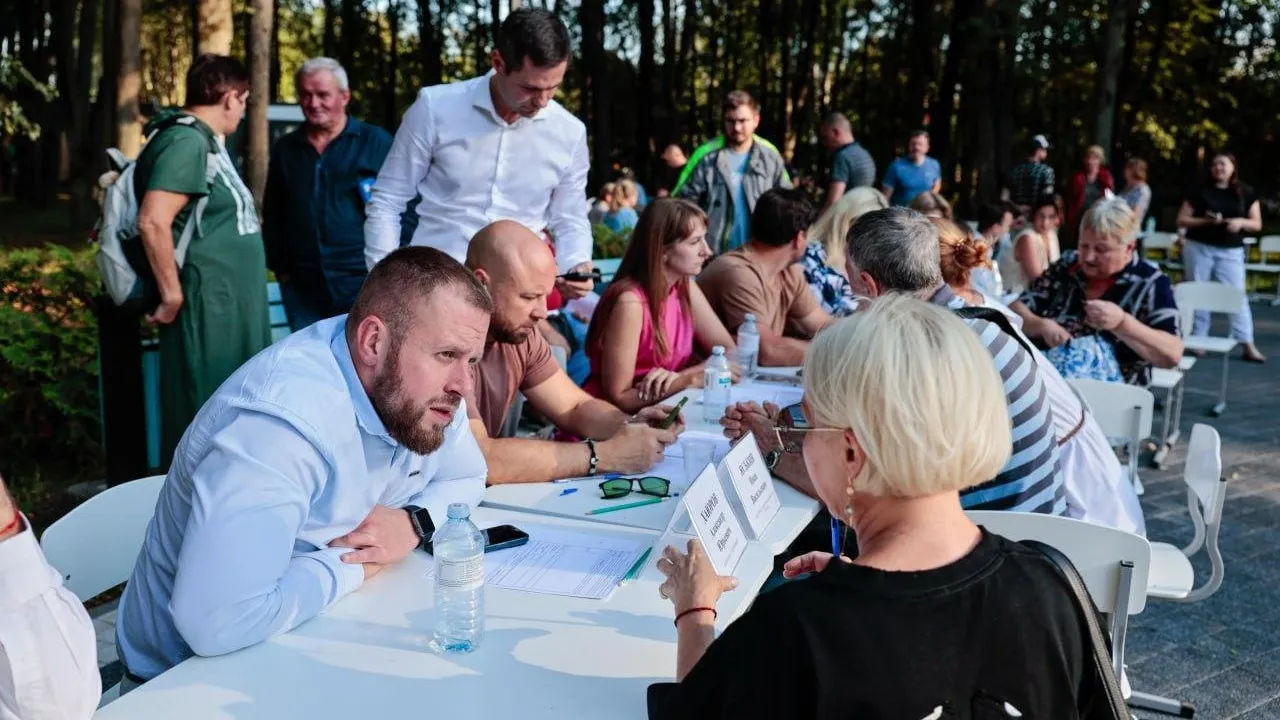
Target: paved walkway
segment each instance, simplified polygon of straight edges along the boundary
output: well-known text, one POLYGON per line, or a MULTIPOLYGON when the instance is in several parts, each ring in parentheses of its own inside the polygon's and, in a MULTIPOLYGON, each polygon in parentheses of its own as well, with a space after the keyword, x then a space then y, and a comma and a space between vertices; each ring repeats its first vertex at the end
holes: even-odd
MULTIPOLYGON (((1147 490, 1142 499, 1151 539, 1185 545, 1193 535, 1181 473, 1186 439, 1194 422, 1208 422, 1222 435, 1224 474, 1230 481, 1220 540, 1226 564, 1226 579, 1220 591, 1205 601, 1190 605, 1153 601, 1131 623, 1126 652, 1132 685, 1140 691, 1174 697, 1197 706, 1197 717, 1206 720, 1280 720, 1280 379, 1280 310, 1259 302, 1253 306, 1261 350, 1272 358, 1271 364, 1260 366, 1231 360, 1229 408, 1222 418, 1208 418, 1220 380, 1220 359, 1206 357, 1190 374, 1182 421, 1183 438, 1160 470, 1146 469, 1141 476, 1147 490)), ((115 603, 94 610, 105 689, 118 681, 121 673, 114 646, 115 603)), ((1208 577, 1207 562, 1196 563, 1197 580, 1208 577)), ((1144 719, 1169 717, 1144 711, 1136 714, 1144 719)))

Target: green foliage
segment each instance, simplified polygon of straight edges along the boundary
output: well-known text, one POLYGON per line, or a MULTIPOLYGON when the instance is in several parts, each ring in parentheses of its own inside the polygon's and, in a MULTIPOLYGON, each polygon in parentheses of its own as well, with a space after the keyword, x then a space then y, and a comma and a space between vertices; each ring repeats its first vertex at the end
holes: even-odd
POLYGON ((616 232, 602 224, 597 224, 592 227, 593 243, 593 257, 598 259, 609 258, 621 258, 631 239, 631 230, 616 232))
POLYGON ((97 326, 93 303, 100 284, 91 249, 72 250, 52 245, 0 252, 0 434, 4 450, 0 455, 5 477, 16 493, 40 493, 50 477, 62 479, 59 488, 100 469, 97 326))
POLYGON ((23 92, 30 91, 36 93, 46 102, 52 100, 57 93, 49 86, 37 80, 16 58, 9 56, 0 56, 0 136, 10 136, 21 135, 37 141, 41 129, 38 121, 32 120, 17 99, 23 92))

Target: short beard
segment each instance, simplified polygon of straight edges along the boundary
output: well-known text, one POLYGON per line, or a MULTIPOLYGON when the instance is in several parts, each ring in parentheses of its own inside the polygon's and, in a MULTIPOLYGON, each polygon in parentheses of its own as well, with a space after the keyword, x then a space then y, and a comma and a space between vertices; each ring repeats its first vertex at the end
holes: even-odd
POLYGON ((445 425, 423 423, 432 404, 451 403, 456 410, 459 406, 460 398, 452 395, 428 400, 419 406, 414 406, 411 401, 403 397, 403 392, 399 358, 399 342, 391 350, 391 359, 380 375, 374 381, 370 396, 371 403, 390 436, 410 451, 420 455, 429 455, 443 446, 445 425))
POLYGON ((514 329, 510 327, 502 325, 495 319, 491 321, 490 333, 496 343, 507 345, 517 345, 526 341, 529 337, 531 332, 537 331, 536 327, 532 328, 528 327, 521 327, 514 329))

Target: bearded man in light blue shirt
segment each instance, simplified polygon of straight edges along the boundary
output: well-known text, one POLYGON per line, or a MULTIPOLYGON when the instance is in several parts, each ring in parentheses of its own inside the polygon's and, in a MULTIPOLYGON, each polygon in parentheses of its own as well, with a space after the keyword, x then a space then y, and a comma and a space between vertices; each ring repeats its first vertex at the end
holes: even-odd
POLYGON ((468 423, 463 398, 472 392, 472 367, 482 355, 493 305, 487 291, 463 266, 439 250, 411 246, 391 253, 372 270, 349 315, 321 321, 259 353, 231 376, 205 404, 181 440, 147 532, 145 543, 120 605, 117 638, 129 686, 150 679, 191 656, 227 654, 293 629, 353 590, 378 571, 412 553, 435 526, 445 522, 448 503, 478 504, 485 488, 486 465, 468 423))

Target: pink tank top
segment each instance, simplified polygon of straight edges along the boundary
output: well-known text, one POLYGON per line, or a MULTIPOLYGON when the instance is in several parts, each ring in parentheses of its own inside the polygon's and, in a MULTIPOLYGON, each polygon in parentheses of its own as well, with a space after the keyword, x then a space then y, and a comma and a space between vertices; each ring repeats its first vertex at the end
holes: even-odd
MULTIPOLYGON (((660 322, 669 351, 665 357, 659 358, 657 345, 652 327, 650 310, 644 291, 638 287, 629 290, 640 299, 643 312, 643 322, 640 337, 633 382, 645 376, 652 370, 659 367, 676 372, 688 367, 693 355, 694 323, 692 316, 684 311, 678 295, 678 286, 674 286, 662 306, 660 322)), ((602 357, 597 350, 589 354, 592 373, 584 389, 595 397, 602 397, 602 389, 599 378, 602 366, 602 357)))

